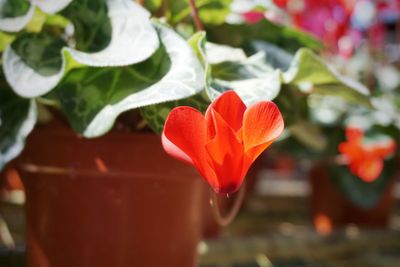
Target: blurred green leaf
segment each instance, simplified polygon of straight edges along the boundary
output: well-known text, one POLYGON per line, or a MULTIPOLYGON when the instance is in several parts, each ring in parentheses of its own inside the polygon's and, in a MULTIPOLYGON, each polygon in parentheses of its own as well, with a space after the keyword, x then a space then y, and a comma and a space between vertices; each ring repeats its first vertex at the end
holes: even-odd
POLYGON ((256 53, 261 51, 265 53, 265 57, 266 61, 272 68, 279 69, 283 71, 286 71, 289 67, 293 59, 293 55, 292 54, 287 52, 279 47, 271 43, 264 41, 252 41, 246 48, 247 52, 251 51, 252 53, 256 53))
POLYGON ((25 26, 25 30, 29 32, 40 32, 47 18, 47 14, 40 10, 39 8, 35 8, 34 13, 31 19, 27 25, 25 26))
POLYGON ((0 0, 0 17, 5 18, 13 18, 23 16, 27 13, 30 7, 30 5, 29 1, 25 0, 0 0))
POLYGON ((338 96, 351 103, 363 105, 367 107, 372 107, 369 97, 369 92, 367 88, 361 84, 342 75, 322 61, 322 59, 320 58, 309 49, 303 48, 297 52, 288 70, 283 75, 284 82, 288 84, 297 86, 303 91, 307 93, 313 93, 325 95, 338 96))
POLYGON ((158 11, 161 7, 163 1, 161 0, 144 0, 144 7, 152 13, 154 13, 158 11))
MULTIPOLYGON (((213 25, 217 25, 222 23, 225 21, 225 17, 229 14, 230 10, 230 6, 233 0, 196 0, 195 2, 198 10, 200 19, 203 24, 213 25)), ((176 24, 184 20, 191 15, 191 9, 188 0, 174 0, 167 2, 167 16, 169 23, 176 24)))
POLYGON ((385 160, 385 166, 381 174, 375 181, 368 183, 364 182, 358 177, 350 173, 347 166, 331 166, 329 170, 332 181, 336 184, 352 203, 362 208, 367 209, 373 208, 382 198, 384 193, 388 188, 395 178, 396 163, 395 159, 385 160))
POLYGON ((56 14, 52 15, 48 15, 46 18, 45 24, 50 26, 54 26, 62 28, 65 28, 70 22, 71 24, 70 20, 69 20, 63 16, 59 14, 56 14))
POLYGON ((10 34, 3 32, 0 31, 0 54, 16 37, 16 36, 12 34, 10 34))
POLYGON ((288 127, 290 133, 304 145, 310 149, 317 151, 321 151, 325 149, 327 144, 327 140, 325 135, 322 132, 318 125, 312 123, 308 121, 300 121, 288 127))
POLYGON ((32 4, 31 6, 28 1, 20 0, 0 0, 0 30, 8 32, 17 32, 23 29, 28 23, 31 19, 34 13, 35 8, 32 4))
POLYGON ((196 5, 198 8, 199 12, 199 16, 202 22, 203 23, 209 25, 217 25, 221 24, 225 22, 225 18, 230 12, 230 6, 233 1, 231 0, 198 0, 196 1, 196 5))
POLYGON ((266 19, 254 24, 231 24, 225 23, 221 25, 206 27, 209 41, 229 45, 235 47, 244 47, 252 41, 258 40, 259 41, 265 41, 273 44, 289 52, 293 53, 302 47, 306 47, 317 50, 321 49, 322 47, 321 43, 306 33, 285 26, 274 24, 266 19))

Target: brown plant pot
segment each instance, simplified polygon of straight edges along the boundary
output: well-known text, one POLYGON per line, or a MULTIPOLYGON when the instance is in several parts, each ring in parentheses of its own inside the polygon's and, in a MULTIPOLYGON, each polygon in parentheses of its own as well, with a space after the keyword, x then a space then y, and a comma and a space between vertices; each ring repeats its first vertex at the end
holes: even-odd
POLYGON ((28 140, 27 146, 19 162, 24 180, 27 197, 26 209, 27 223, 27 259, 29 267, 129 267, 135 266, 146 267, 187 267, 196 266, 197 256, 197 246, 202 234, 202 209, 206 187, 192 167, 183 164, 167 156, 161 147, 159 137, 153 134, 110 133, 103 137, 94 139, 79 138, 73 133, 57 127, 36 129, 28 140))
POLYGON ((338 189, 337 185, 333 184, 328 174, 326 166, 322 165, 318 165, 313 168, 310 173, 312 194, 311 195, 311 204, 313 221, 317 231, 323 234, 328 234, 334 228, 341 227, 347 224, 355 224, 364 227, 381 228, 387 226, 389 221, 393 205, 395 200, 394 195, 394 178, 389 184, 384 192, 382 197, 374 207, 368 209, 364 209, 354 204, 338 189))

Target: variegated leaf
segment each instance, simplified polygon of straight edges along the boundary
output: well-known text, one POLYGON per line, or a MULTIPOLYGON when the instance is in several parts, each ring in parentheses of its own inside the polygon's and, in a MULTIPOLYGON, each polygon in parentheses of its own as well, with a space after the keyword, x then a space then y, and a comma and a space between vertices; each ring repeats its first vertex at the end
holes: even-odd
POLYGON ((204 86, 204 73, 200 63, 190 46, 176 33, 168 27, 160 24, 155 24, 162 44, 155 54, 149 59, 141 63, 120 68, 82 68, 71 71, 61 84, 54 91, 55 96, 60 102, 73 128, 87 137, 95 137, 103 134, 111 128, 119 114, 128 110, 144 106, 185 98, 198 93, 204 86))
MULTIPOLYGON (((21 37, 27 39, 16 44, 24 43, 33 48, 29 43, 29 38, 33 38, 38 43, 45 42, 35 47, 42 51, 49 49, 59 49, 59 54, 53 56, 53 59, 61 63, 58 69, 53 68, 50 74, 45 75, 36 69, 26 55, 30 56, 36 52, 32 50, 28 53, 23 54, 17 52, 25 49, 15 44, 5 49, 3 56, 3 67, 7 80, 15 92, 24 97, 36 97, 47 93, 57 85, 65 74, 70 70, 72 66, 83 65, 100 67, 109 66, 121 66, 133 64, 140 62, 150 57, 159 46, 159 41, 155 30, 149 18, 149 13, 137 4, 129 0, 106 0, 107 12, 111 27, 111 35, 108 45, 102 50, 90 53, 81 51, 65 46, 61 48, 53 45, 57 42, 54 36, 54 42, 46 42, 51 37, 47 36, 44 39, 38 38, 44 35, 24 35, 21 37)), ((68 10, 78 8, 73 5, 80 5, 73 2, 65 11, 68 15, 68 10)), ((46 58, 36 58, 37 61, 46 58)))

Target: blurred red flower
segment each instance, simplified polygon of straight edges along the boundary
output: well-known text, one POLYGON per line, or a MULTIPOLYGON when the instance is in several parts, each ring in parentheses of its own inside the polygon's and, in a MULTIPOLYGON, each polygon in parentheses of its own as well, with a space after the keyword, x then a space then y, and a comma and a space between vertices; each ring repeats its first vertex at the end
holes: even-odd
POLYGON ((264 13, 260 11, 249 11, 241 14, 243 18, 246 22, 246 23, 250 24, 254 24, 259 22, 260 21, 265 18, 264 13))
POLYGON ((356 0, 274 0, 275 4, 285 10, 290 15, 293 24, 321 39, 328 48, 333 51, 338 51, 342 54, 342 50, 344 49, 343 54, 346 58, 351 53, 354 45, 352 39, 349 43, 349 39, 351 27, 350 21, 356 0), (345 48, 341 47, 345 43, 345 48))
POLYGON ((384 159, 394 153, 396 149, 396 144, 393 140, 389 140, 388 142, 372 144, 363 144, 364 133, 360 128, 348 127, 346 130, 346 135, 347 141, 340 143, 338 148, 340 153, 346 158, 350 171, 361 179, 366 182, 374 182, 380 175, 384 166, 384 159))
POLYGON ((261 101, 247 108, 237 94, 233 91, 228 91, 224 93, 209 106, 204 117, 197 109, 185 106, 176 107, 170 113, 166 121, 162 137, 162 143, 165 150, 168 154, 187 163, 192 164, 210 185, 216 193, 233 193, 239 189, 249 168, 256 158, 282 133, 284 126, 282 115, 274 103, 267 101, 261 101))

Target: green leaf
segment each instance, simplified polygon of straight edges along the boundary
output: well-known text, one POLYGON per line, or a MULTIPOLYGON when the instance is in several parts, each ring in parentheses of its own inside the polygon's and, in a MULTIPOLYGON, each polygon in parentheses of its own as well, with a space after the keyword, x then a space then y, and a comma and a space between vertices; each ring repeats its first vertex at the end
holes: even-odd
POLYGON ((321 151, 326 148, 327 142, 326 138, 318 126, 308 121, 301 121, 292 125, 288 128, 290 132, 296 139, 309 148, 316 151, 321 151))
MULTIPOLYGON (((195 2, 197 7, 200 19, 203 24, 216 25, 223 23, 225 21, 225 17, 229 14, 230 10, 230 6, 233 0, 196 0, 195 2)), ((189 17, 191 13, 191 9, 188 0, 176 0, 172 1, 167 1, 167 7, 168 21, 174 24, 178 23, 189 17)))
POLYGON ((55 97, 60 101, 61 105, 74 129, 87 137, 94 137, 104 134, 112 127, 117 116, 123 112, 135 108, 185 98, 195 94, 204 87, 204 74, 200 64, 190 46, 176 33, 168 27, 156 23, 162 45, 151 58, 141 63, 121 68, 85 68, 73 70, 54 91, 55 97))
MULTIPOLYGON (((66 7, 72 2, 74 2, 71 0, 59 0, 55 1, 49 0, 42 1, 44 0, 31 0, 32 4, 37 5, 40 9, 46 13, 51 14, 57 13, 58 12, 62 10, 66 7)), ((78 2, 83 2, 84 1, 80 1, 78 2)), ((79 1, 74 1, 76 2, 77 2, 79 1)), ((12 1, 14 0, 10 0, 12 1)))
POLYGON ((39 33, 23 33, 12 43, 11 48, 19 58, 23 59, 25 64, 30 68, 35 70, 39 74, 43 76, 50 76, 58 73, 62 66, 62 59, 60 51, 67 44, 62 39, 45 32, 39 33))
POLYGON ((15 35, 6 33, 0 31, 0 52, 4 52, 3 51, 16 37, 15 35))
POLYGON ((17 32, 27 27, 29 31, 39 31, 44 20, 46 16, 43 13, 43 12, 53 14, 61 10, 67 6, 72 0, 42 1, 44 0, 31 0, 30 3, 26 0, 0 0, 0 30, 11 32, 17 32), (42 10, 42 12, 35 7, 36 6, 42 10))
POLYGON ((154 13, 158 11, 161 7, 163 1, 161 0, 144 0, 144 7, 152 13, 154 13))
POLYGON ((355 176, 348 170, 348 166, 331 166, 329 170, 332 181, 337 184, 339 188, 347 197, 351 202, 360 207, 366 209, 373 208, 381 199, 384 193, 395 178, 396 159, 385 160, 385 166, 381 174, 375 181, 368 183, 362 181, 359 177, 355 176))
POLYGON ((325 95, 338 96, 349 102, 364 105, 368 107, 372 107, 369 97, 369 92, 367 88, 361 84, 342 75, 322 61, 322 59, 320 58, 309 49, 303 48, 297 52, 288 70, 283 75, 283 79, 285 83, 296 86, 309 93, 313 93, 325 95))
MULTIPOLYGON (((5 49, 3 56, 3 67, 7 80, 15 92, 24 97, 36 97, 47 93, 57 85, 65 74, 73 67, 86 65, 99 67, 110 66, 123 66, 138 63, 150 57, 159 46, 158 36, 149 18, 149 13, 137 4, 129 0, 109 0, 107 4, 107 12, 112 28, 111 39, 106 41, 110 44, 100 51, 91 53, 84 52, 61 45, 60 40, 46 33, 21 35, 12 46, 5 49), (41 65, 47 65, 44 73, 41 65), (57 50, 60 55, 55 55, 57 50), (36 60, 37 64, 33 64, 36 60)), ((104 33, 98 33, 102 29, 94 29, 87 35, 96 37, 88 37, 84 40, 91 40, 96 43, 100 36, 105 37, 104 33)), ((92 14, 80 12, 82 16, 92 14)), ((90 46, 90 49, 95 49, 95 46, 90 46)))
POLYGON ((85 1, 72 1, 70 5, 61 12, 61 14, 72 22, 74 26, 74 36, 76 43, 75 48, 80 51, 87 52, 97 52, 106 48, 110 44, 112 31, 111 21, 107 14, 108 8, 105 0, 89 0, 85 1))
POLYGON ((285 26, 274 24, 267 20, 263 20, 254 24, 230 24, 226 23, 218 26, 207 26, 207 32, 209 41, 236 47, 244 47, 252 41, 256 40, 269 42, 289 52, 293 52, 293 53, 302 47, 306 47, 318 50, 322 48, 321 43, 306 33, 285 26))
POLYGON ((260 71, 261 64, 250 62, 261 54, 257 54, 252 57, 249 57, 246 61, 240 62, 224 62, 224 64, 212 65, 212 82, 208 89, 209 89, 209 95, 214 99, 227 90, 235 90, 245 103, 245 104, 249 106, 259 101, 266 100, 272 100, 280 93, 280 75, 279 71, 268 70, 260 71))
POLYGON ((289 53, 277 46, 273 44, 263 41, 252 41, 250 44, 250 51, 256 52, 260 52, 261 51, 265 53, 266 57, 266 61, 271 67, 285 71, 288 69, 293 59, 293 55, 289 53))
POLYGON ((140 108, 141 113, 143 117, 151 128, 155 133, 161 134, 163 130, 165 122, 170 112, 174 107, 181 106, 189 106, 194 108, 204 113, 209 105, 210 101, 204 90, 200 93, 195 95, 188 98, 184 99, 147 106, 140 108))
POLYGON ((202 0, 204 1, 197 0, 196 3, 198 7, 200 20, 205 24, 210 25, 218 25, 224 23, 225 21, 226 16, 230 13, 230 5, 231 5, 233 1, 231 0, 202 0))
POLYGON ((1 0, 0 3, 0 17, 5 18, 13 18, 23 16, 27 13, 30 7, 29 1, 25 0, 1 0))
POLYGON ((35 7, 29 4, 29 2, 25 0, 0 0, 0 30, 8 32, 17 32, 24 28, 31 19, 34 13, 35 7))
POLYGON ((205 43, 205 34, 197 34, 190 41, 192 45, 195 49, 202 62, 205 69, 206 92, 211 100, 213 100, 226 90, 234 90, 248 106, 260 100, 270 100, 278 95, 280 88, 280 75, 279 71, 274 71, 264 63, 264 53, 256 54, 247 58, 242 50, 226 46, 222 46, 215 44, 205 43))
POLYGON ((29 32, 40 32, 47 18, 47 14, 40 10, 39 8, 35 8, 34 13, 31 19, 27 25, 25 26, 25 30, 29 32))
POLYGON ((37 114, 36 106, 34 100, 23 99, 14 94, 1 77, 0 97, 0 171, 4 166, 5 164, 20 154, 24 146, 26 137, 32 130, 36 122, 37 114))
POLYGON ((42 95, 46 93, 58 84, 64 74, 66 67, 66 61, 62 56, 60 51, 64 44, 63 40, 46 33, 27 33, 19 36, 12 45, 6 48, 3 53, 3 69, 7 81, 15 92, 19 95, 25 97, 34 97, 42 95))

